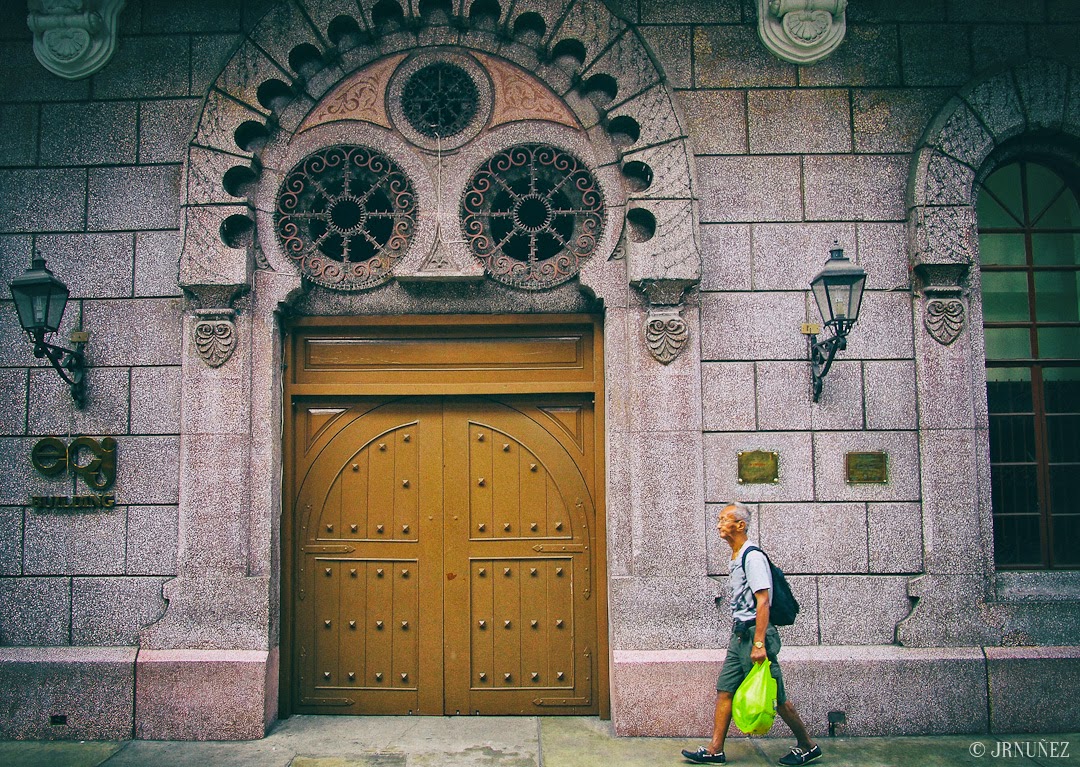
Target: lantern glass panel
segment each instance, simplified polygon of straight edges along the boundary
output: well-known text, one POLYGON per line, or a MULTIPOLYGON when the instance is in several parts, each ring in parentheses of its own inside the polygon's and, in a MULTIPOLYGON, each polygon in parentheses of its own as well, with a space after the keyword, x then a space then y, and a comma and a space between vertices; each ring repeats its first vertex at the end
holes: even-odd
POLYGON ((37 332, 52 333, 58 330, 63 316, 69 294, 68 288, 45 268, 43 261, 36 261, 30 270, 10 283, 11 292, 22 327, 28 332, 33 333, 37 332))
POLYGON ((828 323, 832 318, 832 307, 827 286, 825 281, 821 275, 810 284, 823 322, 828 323))

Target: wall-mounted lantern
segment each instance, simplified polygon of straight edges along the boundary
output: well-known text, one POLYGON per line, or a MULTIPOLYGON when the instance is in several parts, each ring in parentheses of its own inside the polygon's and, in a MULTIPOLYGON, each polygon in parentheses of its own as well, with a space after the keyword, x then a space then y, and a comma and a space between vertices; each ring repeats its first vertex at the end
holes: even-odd
POLYGON ((21 326, 29 335, 34 345, 34 355, 38 358, 46 358, 70 387, 75 406, 80 409, 85 405, 85 362, 83 348, 89 337, 88 333, 80 329, 72 332, 71 341, 75 348, 69 349, 51 344, 45 340, 47 336, 57 331, 61 323, 69 294, 67 286, 50 272, 40 254, 35 254, 30 269, 22 275, 12 280, 9 285, 21 326))
POLYGON ((802 331, 809 336, 811 373, 813 389, 813 401, 818 402, 821 393, 824 378, 828 373, 837 352, 845 349, 847 334, 858 319, 866 276, 865 271, 845 257, 842 249, 837 246, 830 251, 830 256, 821 272, 811 281, 810 286, 826 329, 833 328, 833 335, 821 341, 816 340, 820 329, 817 325, 805 324, 802 331))

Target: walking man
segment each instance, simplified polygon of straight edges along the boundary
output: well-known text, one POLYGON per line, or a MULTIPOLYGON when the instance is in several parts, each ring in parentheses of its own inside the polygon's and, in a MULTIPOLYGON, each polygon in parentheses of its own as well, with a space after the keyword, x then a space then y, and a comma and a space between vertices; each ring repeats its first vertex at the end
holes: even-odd
POLYGON ((782 676, 777 657, 781 643, 777 630, 769 621, 773 577, 767 559, 761 551, 749 551, 743 556, 744 547, 755 544, 748 541, 747 532, 751 517, 750 509, 742 503, 732 502, 721 510, 717 525, 720 536, 731 548, 732 553, 729 565, 733 630, 726 658, 717 682, 717 695, 713 732, 710 744, 695 751, 682 750, 683 756, 694 763, 719 764, 727 762, 723 749, 732 714, 732 704, 734 693, 755 664, 768 658, 771 662, 771 672, 777 683, 777 712, 799 740, 797 745, 778 761, 782 765, 803 765, 822 757, 821 749, 810 737, 794 706, 787 700, 782 676))

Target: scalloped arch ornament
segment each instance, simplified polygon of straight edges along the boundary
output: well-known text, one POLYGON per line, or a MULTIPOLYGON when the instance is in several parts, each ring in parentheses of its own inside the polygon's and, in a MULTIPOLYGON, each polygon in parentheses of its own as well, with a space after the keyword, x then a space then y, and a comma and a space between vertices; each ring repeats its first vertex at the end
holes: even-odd
POLYGON ((966 291, 968 274, 977 259, 977 223, 975 209, 975 182, 994 151, 1006 142, 1031 131, 1066 134, 1080 139, 1080 69, 1058 62, 1038 58, 971 83, 950 100, 932 121, 914 154, 910 172, 908 210, 908 246, 916 289, 924 298, 928 327, 934 329, 930 336, 943 345, 952 345, 971 313, 955 305, 966 291), (945 303, 951 308, 946 325, 939 310, 945 303))
POLYGON ((625 264, 628 282, 636 286, 673 280, 695 285, 701 272, 690 152, 681 115, 659 67, 637 29, 613 15, 601 0, 556 0, 501 3, 498 18, 472 16, 468 0, 455 0, 451 14, 411 0, 280 0, 248 34, 207 93, 186 158, 182 183, 180 284, 191 293, 219 303, 249 290, 255 270, 274 268, 258 246, 263 233, 253 231, 260 215, 258 187, 279 182, 282 167, 266 152, 289 143, 311 125, 331 126, 341 117, 392 127, 374 96, 392 75, 395 64, 422 50, 457 50, 493 65, 500 107, 509 127, 547 124, 564 131, 576 131, 622 191, 611 212, 613 230, 618 231, 625 206, 647 209, 657 222, 649 236, 628 242, 625 264), (619 169, 629 162, 654 166, 651 185, 628 184, 619 169), (371 74, 349 81, 362 70, 371 74))

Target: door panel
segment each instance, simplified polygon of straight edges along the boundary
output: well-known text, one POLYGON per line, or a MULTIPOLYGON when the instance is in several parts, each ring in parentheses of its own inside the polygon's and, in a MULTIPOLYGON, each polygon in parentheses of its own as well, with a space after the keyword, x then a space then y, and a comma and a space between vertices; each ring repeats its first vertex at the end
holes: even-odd
MULTIPOLYGON (((442 713, 442 610, 440 590, 442 563, 442 474, 441 413, 438 403, 416 402, 405 405, 391 403, 366 412, 361 408, 335 415, 310 444, 307 472, 297 497, 298 535, 294 644, 297 660, 297 711, 308 713, 442 713)), ((303 420, 316 423, 329 409, 310 408, 303 420)))
POLYGON ((411 398, 344 408, 318 402, 297 412, 295 461, 298 476, 293 647, 295 711, 306 713, 444 713, 524 714, 596 712, 596 624, 591 541, 594 513, 588 479, 592 472, 592 407, 582 403, 543 408, 538 400, 501 404, 487 399, 411 398))
POLYGON ((447 661, 447 713, 594 713, 593 675, 590 665, 596 638, 595 607, 590 600, 591 549, 589 535, 593 513, 591 495, 574 458, 538 420, 535 408, 516 409, 490 401, 448 402, 444 410, 446 529, 446 569, 456 577, 448 581, 444 597, 446 646, 454 662, 447 661))

